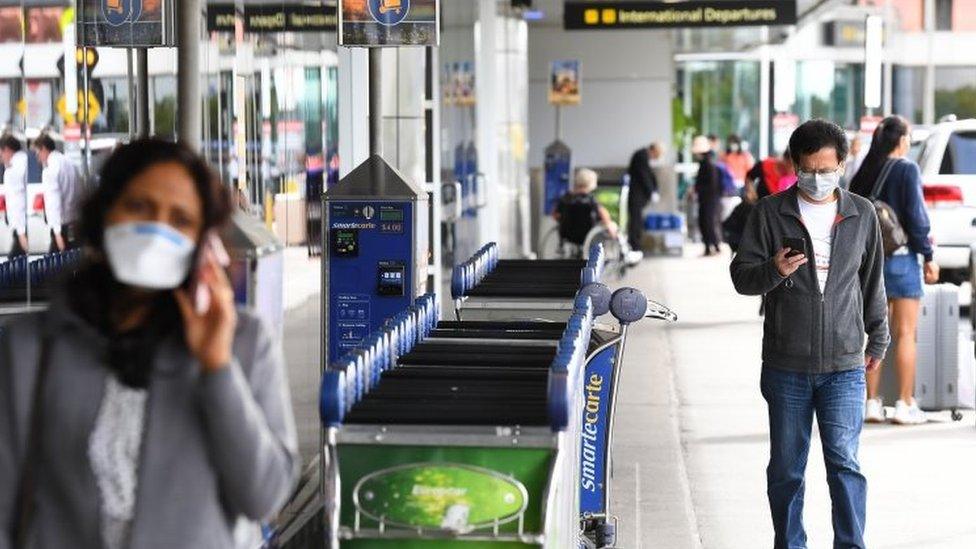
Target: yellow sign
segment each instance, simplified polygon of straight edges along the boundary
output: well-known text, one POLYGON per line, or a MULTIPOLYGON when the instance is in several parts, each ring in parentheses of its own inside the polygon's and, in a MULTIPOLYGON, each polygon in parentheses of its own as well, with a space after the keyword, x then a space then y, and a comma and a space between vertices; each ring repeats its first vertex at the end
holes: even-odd
MULTIPOLYGON (((67 124, 73 124, 83 122, 91 126, 101 113, 101 107, 94 93, 89 92, 88 97, 88 115, 86 120, 78 120, 77 113, 67 111, 67 105, 66 96, 62 95, 57 101, 56 108, 59 113, 67 124)), ((82 90, 78 90, 78 104, 80 109, 84 109, 84 94, 82 90)))

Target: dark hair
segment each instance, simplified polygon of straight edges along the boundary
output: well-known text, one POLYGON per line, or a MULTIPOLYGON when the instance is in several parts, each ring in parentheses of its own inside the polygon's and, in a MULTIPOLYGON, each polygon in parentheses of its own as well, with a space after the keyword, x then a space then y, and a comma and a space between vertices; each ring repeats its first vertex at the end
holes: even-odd
POLYGON ((227 221, 232 211, 231 202, 227 189, 220 183, 204 159, 184 145, 155 138, 147 138, 134 141, 120 146, 111 154, 102 167, 98 186, 84 204, 81 211, 81 236, 85 243, 96 251, 102 252, 105 217, 108 211, 122 194, 133 178, 153 165, 164 163, 176 163, 185 168, 192 178, 196 190, 201 199, 203 210, 203 231, 222 227, 227 221))
POLYGON ((21 141, 11 134, 7 133, 0 137, 0 149, 9 149, 15 152, 21 151, 22 147, 21 141))
POLYGON ((160 342, 171 334, 181 334, 182 318, 171 292, 155 292, 139 303, 134 303, 131 292, 115 279, 104 257, 103 236, 106 215, 135 177, 150 167, 162 163, 178 163, 188 171, 202 202, 203 214, 203 230, 219 228, 227 222, 232 211, 229 194, 214 175, 204 159, 182 144, 151 138, 134 141, 118 147, 105 162, 101 171, 99 185, 86 201, 81 212, 81 237, 94 254, 74 278, 67 281, 67 296, 74 311, 107 337, 109 344, 106 356, 106 367, 128 386, 144 388, 148 386, 156 351, 160 342), (128 310, 141 304, 150 306, 149 320, 130 332, 118 333, 116 322, 128 310))
POLYGON ((800 125, 791 135, 788 148, 793 165, 799 166, 801 157, 812 155, 825 148, 834 148, 839 161, 844 161, 848 154, 848 143, 844 130, 836 124, 823 119, 812 119, 800 125))
POLYGON ((717 135, 713 133, 710 133, 706 136, 709 141, 718 141, 719 139, 717 135))
POLYGON ((41 134, 33 140, 33 145, 36 150, 41 148, 48 151, 52 151, 56 150, 56 144, 54 140, 47 134, 41 134))
POLYGON ((851 191, 862 196, 869 196, 878 177, 888 157, 898 146, 902 138, 909 134, 909 126, 906 120, 900 116, 894 115, 884 119, 875 130, 870 147, 858 171, 852 179, 850 186, 851 191))

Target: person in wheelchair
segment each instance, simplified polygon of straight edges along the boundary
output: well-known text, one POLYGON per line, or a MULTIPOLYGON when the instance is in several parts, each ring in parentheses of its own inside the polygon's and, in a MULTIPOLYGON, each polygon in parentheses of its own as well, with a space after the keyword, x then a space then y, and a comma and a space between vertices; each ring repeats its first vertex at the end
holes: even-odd
POLYGON ((595 171, 587 168, 579 168, 576 173, 571 190, 564 195, 557 204, 552 214, 558 224, 560 238, 562 242, 582 247, 588 235, 594 227, 601 225, 606 229, 611 238, 617 239, 617 225, 612 219, 607 209, 598 203, 594 195, 597 185, 598 177, 595 171))

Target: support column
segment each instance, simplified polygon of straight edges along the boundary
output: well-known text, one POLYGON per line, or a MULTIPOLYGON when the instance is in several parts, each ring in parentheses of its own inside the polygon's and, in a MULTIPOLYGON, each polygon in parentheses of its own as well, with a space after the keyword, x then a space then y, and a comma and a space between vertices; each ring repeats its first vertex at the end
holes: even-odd
POLYGON ((378 48, 370 48, 368 56, 368 108, 369 130, 369 154, 382 156, 383 152, 382 95, 381 81, 382 75, 382 50, 378 48))
POLYGON ((202 112, 200 86, 200 54, 202 9, 200 0, 178 0, 178 16, 177 55, 178 69, 177 84, 178 140, 194 150, 199 151, 201 143, 202 112))
POLYGON ((926 46, 926 57, 927 61, 925 73, 923 97, 923 118, 922 123, 928 125, 934 124, 936 116, 935 109, 935 80, 934 37, 936 21, 935 20, 935 0, 924 0, 924 26, 927 37, 926 46))
MULTIPOLYGON (((499 106, 497 85, 501 77, 498 73, 498 49, 497 38, 499 25, 496 0, 479 0, 479 15, 475 40, 476 108, 476 145, 478 156, 478 171, 484 175, 483 184, 487 187, 484 191, 484 196, 490 197, 499 184, 498 177, 498 143, 499 135, 498 110, 499 106)), ((485 206, 478 211, 478 236, 477 241, 481 243, 499 240, 499 217, 497 200, 487 200, 485 206)))
POLYGON ((370 147, 369 143, 368 96, 369 85, 368 52, 361 48, 350 48, 340 47, 337 51, 339 61, 338 72, 338 108, 340 179, 368 158, 370 147))
POLYGON ((758 159, 764 159, 769 156, 770 144, 771 110, 771 106, 772 100, 770 91, 771 87, 771 61, 768 46, 764 45, 760 51, 759 107, 759 141, 756 153, 758 159))
POLYGON ((136 88, 136 135, 141 138, 150 136, 149 99, 148 51, 148 48, 136 48, 136 77, 137 81, 136 88))

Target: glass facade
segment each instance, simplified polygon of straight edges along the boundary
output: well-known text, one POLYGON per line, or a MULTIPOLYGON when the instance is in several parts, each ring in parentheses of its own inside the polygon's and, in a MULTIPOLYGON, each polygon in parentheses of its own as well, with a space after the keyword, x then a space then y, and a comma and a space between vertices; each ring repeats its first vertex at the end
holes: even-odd
POLYGON ((924 119, 925 67, 900 66, 896 65, 893 69, 892 76, 893 100, 892 109, 894 114, 899 114, 914 123, 921 123, 924 119))
POLYGON ((963 67, 937 67, 935 71, 935 114, 937 119, 944 116, 952 114, 960 118, 971 118, 976 117, 976 66, 965 66, 963 67))
POLYGON ((863 105, 864 91, 864 68, 862 64, 837 63, 829 60, 817 60, 797 62, 796 79, 796 102, 792 110, 802 120, 813 118, 822 118, 830 120, 844 127, 853 128, 858 126, 860 118, 864 113, 863 105))
POLYGON ((759 106, 760 100, 759 72, 760 66, 757 61, 708 61, 684 63, 680 68, 678 80, 684 87, 681 94, 685 102, 685 114, 690 116, 690 124, 694 129, 693 133, 714 134, 723 139, 734 132, 751 144, 753 152, 757 150, 760 134, 759 106))

